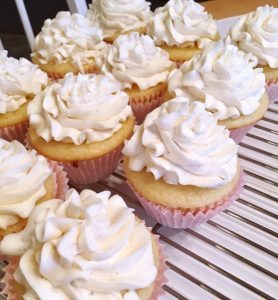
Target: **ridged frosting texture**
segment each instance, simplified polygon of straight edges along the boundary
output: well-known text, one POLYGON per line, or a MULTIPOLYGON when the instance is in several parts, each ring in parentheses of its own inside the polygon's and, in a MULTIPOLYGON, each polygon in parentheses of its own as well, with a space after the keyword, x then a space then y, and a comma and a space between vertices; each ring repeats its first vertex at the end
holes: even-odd
POLYGON ((265 92, 265 76, 260 68, 254 68, 257 64, 257 58, 251 54, 241 51, 235 46, 220 41, 206 46, 205 49, 190 60, 184 63, 179 70, 175 70, 170 74, 168 84, 170 94, 174 96, 185 96, 193 100, 204 101, 207 109, 213 111, 219 119, 237 118, 243 115, 250 115, 259 108, 261 98, 265 92))
POLYGON ((154 40, 157 45, 166 44, 170 46, 194 46, 196 43, 199 48, 203 48, 205 44, 215 39, 218 33, 216 24, 211 15, 204 10, 204 7, 192 0, 170 0, 162 7, 157 8, 154 12, 154 15, 148 27, 148 33, 154 40))
POLYGON ((257 8, 256 11, 252 12, 241 17, 237 23, 233 26, 230 33, 233 41, 238 43, 239 47, 247 52, 253 53, 255 55, 259 58, 259 63, 262 65, 268 65, 272 68, 278 68, 278 9, 267 5, 266 6, 257 8))
POLYGON ((20 108, 20 106, 28 101, 27 97, 30 97, 39 92, 48 84, 48 79, 46 74, 40 70, 37 66, 33 64, 25 58, 21 58, 18 60, 12 57, 8 57, 8 53, 4 50, 0 50, 0 114, 4 114, 6 113, 15 111, 20 108))
POLYGON ((103 31, 104 38, 111 37, 115 34, 122 32, 125 32, 138 29, 146 26, 150 20, 152 16, 152 12, 150 10, 150 2, 143 0, 132 0, 134 1, 126 0, 93 0, 92 4, 89 7, 87 14, 88 19, 92 21, 96 25, 100 27, 103 31))
POLYGON ((16 141, 9 142, 2 139, 0 139, 0 228, 5 229, 9 226, 17 223, 19 218, 28 218, 37 201, 46 194, 45 182, 51 174, 51 171, 45 158, 39 155, 36 155, 35 151, 27 151, 23 145, 16 141))
POLYGON ((137 127, 131 139, 127 141, 123 150, 124 155, 129 156, 129 168, 134 171, 142 171, 151 172, 156 180, 162 178, 167 183, 177 185, 191 185, 203 188, 217 188, 229 183, 236 174, 237 166, 237 146, 233 140, 229 137, 229 131, 222 126, 217 125, 217 120, 215 116, 206 110, 202 102, 193 102, 192 105, 186 97, 179 97, 166 102, 155 110, 148 114, 143 124, 137 127))
POLYGON ((148 36, 133 32, 127 35, 121 35, 114 41, 113 45, 109 50, 106 58, 106 62, 102 68, 102 72, 108 75, 112 73, 115 78, 122 83, 123 88, 130 88, 135 84, 142 90, 147 89, 156 85, 161 82, 166 82, 170 72, 173 68, 173 64, 169 59, 168 53, 160 48, 155 46, 154 41, 148 36))
POLYGON ((110 191, 105 191, 100 193, 96 193, 90 190, 83 190, 80 195, 72 188, 67 193, 64 201, 56 199, 48 201, 36 207, 32 214, 24 231, 14 234, 4 241, 6 247, 13 249, 15 253, 22 254, 19 267, 15 273, 16 280, 25 285, 28 292, 24 295, 25 300, 42 299, 76 300, 80 299, 101 300, 140 300, 136 290, 150 286, 156 277, 157 271, 154 261, 151 234, 142 221, 137 220, 132 209, 128 208, 122 198, 117 195, 110 197, 110 191))
POLYGON ((51 140, 69 142, 78 145, 85 143, 89 143, 102 141, 110 137, 121 128, 126 119, 132 115, 131 107, 128 104, 128 95, 124 92, 120 90, 120 83, 104 75, 84 74, 79 74, 75 76, 71 73, 65 76, 65 78, 54 83, 36 96, 28 105, 28 113, 30 125, 35 128, 37 134, 48 142, 51 140))
POLYGON ((63 11, 58 13, 54 19, 48 19, 45 21, 41 31, 36 37, 34 46, 35 50, 32 55, 37 57, 42 65, 52 62, 57 63, 63 63, 70 62, 76 64, 82 72, 84 64, 94 62, 98 65, 102 64, 103 60, 103 56, 106 50, 106 45, 103 41, 103 37, 101 29, 93 25, 88 19, 81 15, 76 13, 71 15, 70 12, 63 11))

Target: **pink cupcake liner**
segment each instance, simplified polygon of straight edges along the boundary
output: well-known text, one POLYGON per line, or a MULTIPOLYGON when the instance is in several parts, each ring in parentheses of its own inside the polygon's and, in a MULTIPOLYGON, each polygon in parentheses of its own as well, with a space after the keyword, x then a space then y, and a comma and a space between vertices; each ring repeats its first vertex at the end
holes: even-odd
POLYGON ((60 165, 62 165, 67 173, 71 183, 79 185, 84 185, 94 183, 108 176, 114 172, 117 167, 119 161, 121 157, 122 144, 110 152, 100 157, 90 160, 79 161, 73 162, 59 162, 60 165))
POLYGON ((266 91, 267 91, 269 98, 269 103, 270 105, 274 103, 274 101, 278 100, 278 79, 271 79, 273 80, 268 80, 267 83, 266 91))
POLYGON ((147 213, 151 217, 159 223, 166 226, 173 228, 178 228, 182 229, 191 228, 200 224, 206 222, 214 216, 224 210, 233 203, 233 201, 237 199, 243 188, 244 184, 244 176, 242 171, 240 177, 240 178, 234 190, 226 197, 217 201, 211 205, 205 207, 193 209, 188 209, 187 211, 183 211, 178 209, 172 209, 165 207, 161 205, 155 204, 149 201, 139 194, 133 187, 129 181, 128 184, 147 213))
POLYGON ((4 139, 10 142, 14 140, 16 140, 24 144, 26 134, 29 126, 29 122, 27 121, 11 126, 3 127, 5 128, 0 128, 0 138, 4 139))
MULTIPOLYGON (((67 174, 68 177, 71 184, 78 188, 82 189, 90 187, 89 185, 98 181, 112 174, 115 170, 122 155, 121 151, 123 146, 123 143, 113 150, 97 158, 90 160, 84 160, 72 162, 68 162, 56 161, 48 159, 48 161, 55 162, 62 166, 67 174)), ((27 149, 31 150, 33 149, 27 137, 26 137, 25 141, 27 149)))
POLYGON ((65 197, 65 195, 69 187, 68 184, 69 178, 68 180, 67 175, 63 168, 63 166, 59 165, 58 162, 54 161, 48 161, 50 167, 52 171, 54 179, 54 192, 55 198, 60 199, 64 199, 65 197))
POLYGON ((143 97, 142 101, 138 101, 137 99, 130 99, 130 106, 132 107, 133 113, 136 119, 136 124, 141 124, 144 120, 147 114, 154 110, 156 108, 160 106, 164 101, 166 90, 161 89, 161 90, 156 93, 150 97, 149 98, 143 97))
POLYGON ((158 297, 166 292, 164 290, 163 288, 163 285, 167 283, 167 280, 165 276, 165 272, 169 269, 165 262, 164 250, 162 245, 159 242, 159 237, 158 235, 154 235, 154 237, 158 245, 159 256, 159 260, 160 264, 158 270, 157 276, 154 285, 154 289, 152 293, 151 300, 158 300, 158 297))
MULTIPOLYGON (((18 266, 19 262, 19 257, 12 257, 9 261, 7 265, 3 270, 5 274, 1 281, 4 285, 4 289, 0 293, 0 294, 8 300, 22 300, 17 293, 15 287, 16 282, 13 275, 18 266)), ((166 270, 169 269, 166 264, 162 246, 159 242, 159 236, 153 235, 157 243, 159 252, 159 261, 160 263, 156 279, 155 278, 154 289, 152 293, 151 300, 157 300, 160 295, 165 293, 163 289, 163 285, 167 282, 165 275, 166 270)))
POLYGON ((4 288, 1 292, 0 290, 0 295, 7 299, 8 300, 19 300, 23 299, 18 296, 15 289, 15 280, 13 276, 13 274, 17 268, 18 267, 19 259, 18 257, 10 257, 7 265, 3 270, 5 274, 1 280, 1 284, 2 282, 4 284, 4 288))
POLYGON ((232 138, 238 145, 244 137, 254 125, 253 123, 252 125, 250 125, 237 129, 230 130, 230 138, 232 138))

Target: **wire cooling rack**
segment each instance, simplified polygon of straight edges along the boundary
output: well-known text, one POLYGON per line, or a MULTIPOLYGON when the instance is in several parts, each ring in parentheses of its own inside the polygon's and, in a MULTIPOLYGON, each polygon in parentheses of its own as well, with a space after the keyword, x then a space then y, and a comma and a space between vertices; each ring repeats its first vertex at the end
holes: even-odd
POLYGON ((183 230, 171 229, 157 224, 151 219, 146 216, 142 208, 126 184, 121 165, 108 179, 95 184, 92 188, 98 191, 108 188, 113 193, 120 194, 130 206, 134 208, 139 217, 146 220, 147 225, 152 226, 154 234, 160 234, 160 240, 164 247, 167 264, 170 268, 166 273, 168 283, 164 286, 165 294, 158 300, 191 299, 197 300, 230 299, 240 300, 249 299, 278 299, 278 150, 278 101, 275 101, 269 108, 263 119, 255 125, 244 139, 240 145, 239 156, 246 175, 246 182, 243 192, 233 205, 207 222, 193 229, 183 230))

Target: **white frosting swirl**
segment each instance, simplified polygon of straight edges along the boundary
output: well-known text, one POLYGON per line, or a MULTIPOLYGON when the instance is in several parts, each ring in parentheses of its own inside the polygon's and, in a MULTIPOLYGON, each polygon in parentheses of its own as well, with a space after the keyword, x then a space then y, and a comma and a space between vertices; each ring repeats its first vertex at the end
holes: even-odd
POLYGON ((102 29, 104 37, 110 37, 117 33, 121 32, 125 32, 138 29, 142 27, 146 27, 152 16, 152 12, 150 10, 150 2, 143 0, 132 0, 134 1, 126 0, 94 0, 90 6, 89 4, 89 9, 87 13, 87 17, 96 25, 102 29))
POLYGON ((16 141, 9 142, 2 139, 0 139, 0 228, 5 229, 10 225, 17 223, 19 217, 26 218, 29 216, 37 201, 46 194, 46 190, 44 184, 47 179, 51 175, 51 171, 45 158, 39 155, 36 155, 35 151, 27 151, 23 145, 16 141))
POLYGON ((134 83, 142 90, 152 87, 161 82, 166 82, 170 71, 174 65, 169 59, 169 56, 167 52, 156 46, 151 38, 145 35, 141 35, 135 31, 127 35, 121 35, 115 40, 112 47, 110 48, 107 56, 105 65, 103 65, 102 72, 108 75, 112 73, 116 79, 120 81, 124 88, 131 88, 134 83))
POLYGON ((254 68, 257 64, 257 59, 251 54, 247 54, 233 45, 226 45, 221 41, 206 46, 202 52, 183 64, 179 70, 175 70, 170 74, 168 85, 170 94, 177 96, 184 96, 194 100, 204 101, 207 109, 213 111, 219 119, 237 118, 241 115, 248 115, 253 113, 260 105, 259 101, 265 92, 265 76, 262 71, 262 69, 254 68))
POLYGON ((193 47, 197 42, 198 48, 202 48, 208 43, 215 39, 218 32, 216 23, 213 19, 211 15, 204 10, 204 7, 192 0, 169 0, 164 7, 160 7, 155 10, 153 18, 148 27, 148 33, 154 40, 157 45, 166 44, 170 46, 189 46, 193 47))
POLYGON ((223 126, 217 125, 217 120, 215 116, 206 110, 204 104, 198 101, 191 103, 187 98, 181 97, 166 102, 147 115, 143 124, 137 127, 131 139, 127 141, 122 153, 129 157, 129 168, 134 171, 140 171, 145 168, 147 172, 151 172, 156 180, 163 178, 166 183, 173 184, 190 185, 207 188, 216 188, 224 185, 233 179, 237 171, 237 146, 233 140, 229 137, 229 131, 223 126))
POLYGON ((54 83, 36 96, 28 105, 28 113, 30 125, 34 127, 38 135, 48 142, 52 139, 58 141, 70 142, 79 145, 83 143, 90 143, 107 139, 122 127, 123 122, 132 114, 131 107, 127 104, 129 99, 127 94, 120 90, 120 83, 104 75, 86 74, 79 74, 75 76, 71 73, 60 80, 54 83))
POLYGON ((54 19, 48 19, 45 21, 41 31, 36 37, 35 42, 35 52, 31 55, 38 57, 40 63, 45 64, 52 62, 64 63, 69 61, 77 65, 83 73, 83 65, 90 62, 95 61, 98 66, 102 64, 103 60, 103 56, 107 49, 106 45, 103 41, 102 31, 91 23, 88 19, 81 15, 76 13, 71 15, 70 12, 63 11, 58 13, 54 19))
POLYGON ((46 74, 40 70, 37 66, 33 64, 29 61, 24 58, 17 59, 6 56, 9 54, 4 50, 0 50, 0 114, 4 114, 8 112, 13 112, 20 108, 21 105, 27 102, 27 98, 25 97, 32 96, 41 91, 48 83, 48 78, 46 74))
POLYGON ((257 56, 261 65, 268 65, 272 68, 278 68, 278 8, 271 7, 267 5, 266 6, 257 8, 256 11, 252 12, 241 17, 239 21, 233 26, 230 33, 233 41, 237 43, 240 48, 257 56))
POLYGON ((143 222, 137 220, 132 209, 128 208, 122 198, 116 194, 110 198, 110 191, 105 191, 100 193, 96 193, 90 190, 83 190, 79 195, 74 189, 70 189, 66 195, 65 201, 56 199, 45 202, 35 208, 24 230, 3 240, 3 245, 17 254, 23 255, 15 275, 16 280, 25 285, 28 289, 23 299, 55 299, 68 300, 72 299, 109 300, 140 300, 136 290, 150 286, 155 279, 157 271, 154 261, 151 234, 146 227, 143 222))

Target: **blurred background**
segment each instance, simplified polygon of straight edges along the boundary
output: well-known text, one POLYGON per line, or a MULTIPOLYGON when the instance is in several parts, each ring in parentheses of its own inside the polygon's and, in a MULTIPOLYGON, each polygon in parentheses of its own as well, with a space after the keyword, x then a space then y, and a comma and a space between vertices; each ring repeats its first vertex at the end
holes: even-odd
MULTIPOLYGON (((9 50, 9 55, 17 58, 22 57, 29 58, 30 53, 30 49, 17 8, 15 0, 0 0, 0 38, 5 49, 9 50)), ((25 7, 30 20, 31 26, 35 35, 39 32, 45 19, 50 18, 54 18, 58 11, 62 11, 69 10, 69 8, 66 0, 24 0, 25 7)), ((157 0, 151 0, 151 7, 153 11, 158 6, 162 6, 168 1, 157 0)), ((86 0, 89 5, 93 0, 86 0)), ((202 2, 197 0, 196 2, 202 2)))

